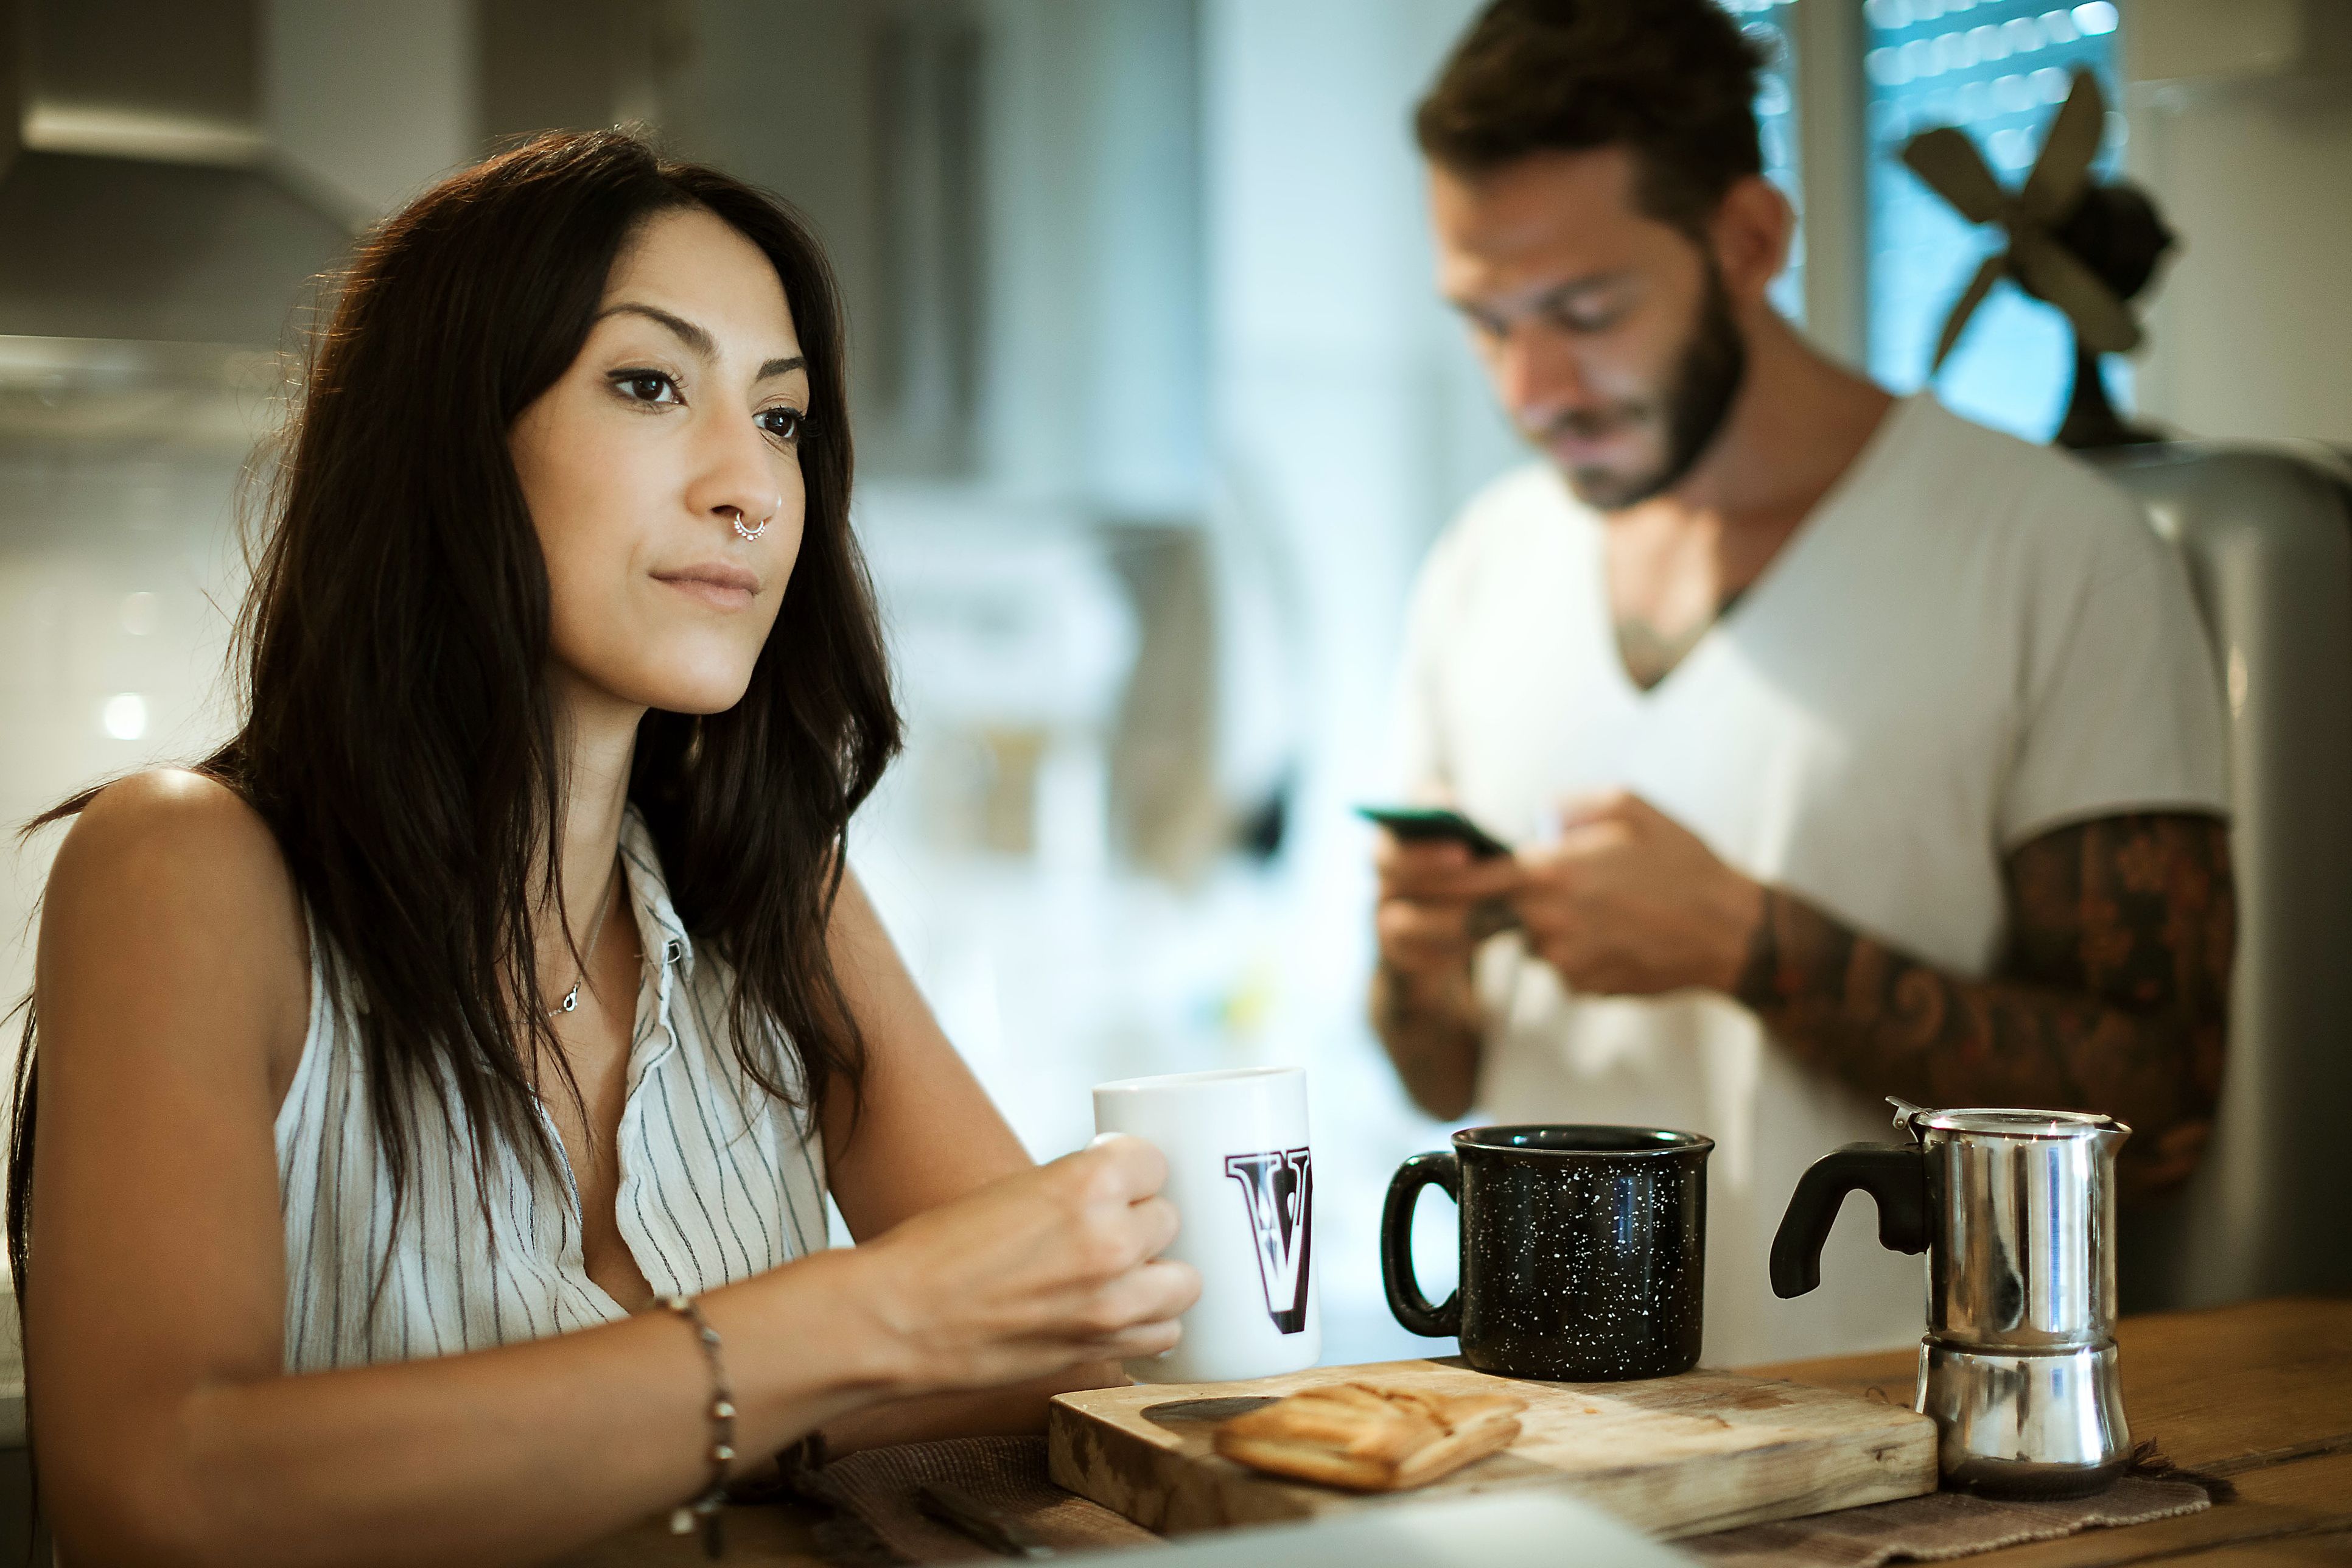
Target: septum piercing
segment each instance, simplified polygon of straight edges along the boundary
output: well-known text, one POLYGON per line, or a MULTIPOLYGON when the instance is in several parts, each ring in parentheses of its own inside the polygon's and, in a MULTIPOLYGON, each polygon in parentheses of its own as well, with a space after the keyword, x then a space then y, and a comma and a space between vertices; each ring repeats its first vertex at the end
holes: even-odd
POLYGON ((746 542, 755 541, 761 536, 769 526, 772 517, 763 517, 756 526, 745 527, 744 513, 739 509, 733 509, 734 515, 731 521, 734 531, 746 542))

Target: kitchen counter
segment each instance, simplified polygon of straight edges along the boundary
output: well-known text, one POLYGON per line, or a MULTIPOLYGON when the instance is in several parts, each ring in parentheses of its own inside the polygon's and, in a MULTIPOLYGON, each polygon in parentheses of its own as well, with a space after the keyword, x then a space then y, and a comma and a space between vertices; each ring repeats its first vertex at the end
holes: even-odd
MULTIPOLYGON (((2158 1560, 2188 1568, 2239 1568, 2239 1564, 2352 1565, 2352 1300, 2284 1300, 2124 1320, 2119 1329, 2125 1404, 2135 1439, 2154 1440, 2175 1465, 2233 1482, 2239 1499, 2200 1514, 2006 1549, 1966 1560, 1983 1568, 2118 1568, 2158 1560)), ((727 1561, 737 1568, 821 1568, 811 1534, 817 1515, 794 1507, 730 1509, 727 1561)), ((1908 1403, 1913 1386, 1915 1354, 1906 1351, 1740 1369, 1908 1403)), ((697 1538, 671 1537, 658 1519, 563 1560, 567 1568, 653 1568, 704 1563, 697 1538)))

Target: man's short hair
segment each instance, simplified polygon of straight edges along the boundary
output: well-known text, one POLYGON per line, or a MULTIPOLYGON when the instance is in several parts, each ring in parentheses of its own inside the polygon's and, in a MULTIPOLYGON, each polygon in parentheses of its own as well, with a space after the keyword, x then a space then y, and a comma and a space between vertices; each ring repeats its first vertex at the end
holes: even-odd
POLYGON ((1415 136, 1424 155, 1443 169, 1474 178, 1543 152, 1578 152, 1621 144, 1635 155, 1637 199, 1646 213, 1699 239, 1732 184, 1762 169, 1753 100, 1766 55, 1713 0, 1493 0, 1459 41, 1414 115, 1415 136))

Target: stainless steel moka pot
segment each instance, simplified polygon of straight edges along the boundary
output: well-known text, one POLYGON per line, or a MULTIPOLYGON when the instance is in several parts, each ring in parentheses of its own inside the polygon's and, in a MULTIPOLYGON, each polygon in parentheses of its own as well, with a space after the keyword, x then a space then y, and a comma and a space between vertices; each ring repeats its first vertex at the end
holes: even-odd
POLYGON ((1820 1254, 1846 1194, 1864 1189, 1877 1201, 1881 1243, 1898 1252, 1927 1252, 1927 1333, 1921 1344, 1916 1407, 1937 1423, 1941 1473, 1946 1486, 2008 1497, 2080 1497, 2105 1487, 2127 1466, 2132 1450, 2118 1385, 2116 1341, 2116 1155, 2130 1130, 2109 1117, 2005 1108, 1928 1110, 1895 1100, 1896 1127, 1911 1142, 1849 1145, 1821 1159, 1801 1179, 1773 1244, 1769 1268, 1776 1295, 1794 1298, 1820 1284, 1820 1254))

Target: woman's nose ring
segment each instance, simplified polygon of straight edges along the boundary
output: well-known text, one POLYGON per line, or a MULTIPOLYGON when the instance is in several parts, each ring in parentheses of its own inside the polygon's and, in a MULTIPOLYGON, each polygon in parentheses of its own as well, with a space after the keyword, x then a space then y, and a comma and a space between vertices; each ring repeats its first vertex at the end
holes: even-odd
POLYGON ((746 526, 745 515, 740 509, 732 509, 733 512, 732 526, 735 532, 742 539, 748 542, 756 540, 763 534, 772 521, 772 517, 764 517, 754 526, 746 526))

